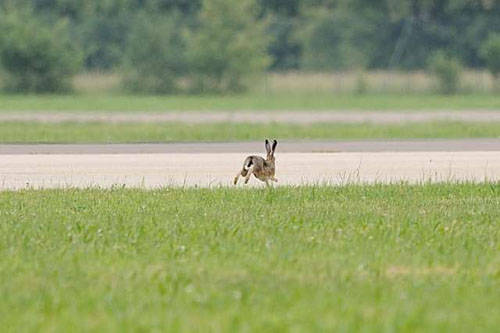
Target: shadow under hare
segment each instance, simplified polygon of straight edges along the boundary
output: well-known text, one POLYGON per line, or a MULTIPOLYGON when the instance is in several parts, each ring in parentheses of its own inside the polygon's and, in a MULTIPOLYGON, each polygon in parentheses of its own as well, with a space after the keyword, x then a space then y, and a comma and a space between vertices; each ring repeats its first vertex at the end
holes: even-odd
POLYGON ((265 139, 265 146, 267 154, 265 159, 259 156, 248 156, 244 161, 242 170, 238 172, 238 173, 234 179, 234 185, 236 185, 240 176, 244 177, 245 179, 244 183, 247 184, 252 174, 258 179, 264 182, 268 185, 270 180, 276 182, 279 180, 275 178, 275 160, 274 153, 278 142, 274 138, 272 145, 272 147, 268 139, 265 139))

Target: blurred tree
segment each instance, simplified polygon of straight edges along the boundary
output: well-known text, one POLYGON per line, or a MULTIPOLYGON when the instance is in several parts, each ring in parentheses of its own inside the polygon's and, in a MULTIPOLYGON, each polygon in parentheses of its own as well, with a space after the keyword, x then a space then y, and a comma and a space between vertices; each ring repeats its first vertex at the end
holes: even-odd
POLYGON ((363 30, 362 26, 356 24, 356 20, 350 12, 341 9, 335 10, 329 10, 321 9, 310 13, 307 19, 309 23, 307 27, 299 35, 303 43, 303 50, 302 67, 306 69, 318 70, 360 68, 365 67, 368 61, 368 53, 365 46, 361 42, 363 30))
POLYGON ((185 16, 193 16, 197 14, 201 8, 201 0, 142 0, 145 5, 143 6, 147 9, 153 10, 157 12, 169 12, 176 11, 180 13, 185 16))
POLYGON ((429 68, 432 73, 437 77, 439 85, 439 91, 444 94, 453 94, 458 92, 460 80, 460 76, 462 71, 462 67, 458 59, 454 57, 449 56, 443 51, 438 51, 432 55, 429 60, 429 68))
MULTIPOLYGON (((375 68, 424 69, 427 65, 427 60, 435 52, 442 49, 456 56, 464 65, 474 68, 485 67, 486 61, 480 51, 488 35, 500 32, 500 1, 494 0, 255 0, 250 25, 265 26, 266 52, 270 58, 268 69, 275 70, 302 69, 326 70, 364 67, 375 68)), ((31 8, 38 21, 55 22, 62 18, 67 19, 67 30, 74 48, 82 47, 85 68, 89 70, 98 69, 112 70, 122 62, 131 29, 137 15, 158 16, 176 16, 181 29, 188 27, 192 30, 200 29, 203 25, 215 26, 215 22, 207 24, 200 13, 203 6, 203 0, 0 0, 0 8, 31 8)), ((246 7, 246 0, 239 4, 234 0, 233 7, 246 7)))
POLYGON ((189 35, 188 44, 188 54, 189 58, 194 90, 198 92, 222 92, 239 91, 245 89, 245 80, 260 74, 270 62, 266 52, 268 42, 265 36, 265 25, 255 18, 256 9, 254 1, 248 0, 239 1, 235 0, 205 0, 200 15, 199 27, 189 35))
POLYGON ((179 19, 175 16, 153 16, 142 13, 136 20, 128 41, 128 47, 125 54, 124 66, 125 78, 125 86, 129 91, 151 93, 171 93, 178 90, 178 79, 185 74, 187 67, 185 49, 185 40, 183 32, 180 28, 179 19))
POLYGON ((270 13, 277 14, 289 17, 295 17, 299 15, 301 7, 301 0, 259 0, 258 2, 259 8, 260 6, 261 15, 270 13))
POLYGON ((264 19, 268 19, 269 23, 266 30, 269 38, 268 52, 271 58, 270 70, 281 70, 298 69, 300 64, 301 48, 300 41, 295 38, 295 32, 300 22, 300 0, 259 0, 260 12, 259 18, 264 19))
POLYGON ((500 36, 499 32, 494 34, 491 34, 488 38, 483 44, 481 48, 481 55, 485 61, 488 69, 497 80, 500 79, 500 36))
POLYGON ((493 1, 443 0, 404 0, 407 4, 403 20, 410 23, 406 40, 406 45, 402 51, 399 63, 400 67, 411 69, 420 68, 425 68, 426 60, 438 50, 444 49, 453 54, 465 64, 471 67, 477 67, 482 65, 479 53, 480 46, 488 31, 500 31, 500 3, 493 1))
MULTIPOLYGON (((92 3, 92 1, 85 1, 63 0, 31 0, 29 1, 24 1, 30 5, 36 12, 42 13, 45 15, 55 17, 64 17, 69 19, 73 21, 85 19, 89 13, 90 14, 92 3)), ((19 1, 23 2, 23 0, 19 1)))
POLYGON ((85 68, 92 69, 108 70, 120 65, 126 47, 126 43, 131 29, 132 23, 137 13, 132 13, 127 6, 111 1, 104 1, 98 5, 96 4, 92 10, 92 14, 77 24, 74 28, 79 41, 84 51, 85 59, 85 68))
POLYGON ((269 19, 269 24, 267 29, 267 33, 270 40, 268 48, 268 52, 271 58, 270 69, 273 70, 283 70, 298 69, 300 65, 301 49, 301 43, 295 36, 295 31, 298 20, 294 17, 290 17, 278 14, 270 14, 269 19))
POLYGON ((7 75, 5 85, 7 90, 18 92, 59 92, 71 90, 71 78, 79 70, 81 63, 81 57, 71 40, 67 29, 68 22, 63 20, 49 23, 44 21, 33 15, 32 11, 28 9, 18 10, 0 11, 0 32, 0 64, 7 75))

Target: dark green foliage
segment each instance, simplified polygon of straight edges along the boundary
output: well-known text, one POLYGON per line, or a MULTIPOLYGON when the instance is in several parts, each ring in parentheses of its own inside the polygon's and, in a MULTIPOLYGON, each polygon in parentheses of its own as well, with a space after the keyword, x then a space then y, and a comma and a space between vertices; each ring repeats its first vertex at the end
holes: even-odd
POLYGON ((301 35, 304 51, 302 61, 302 66, 307 69, 319 70, 328 69, 348 69, 358 67, 365 67, 368 59, 368 55, 365 49, 366 44, 360 42, 360 35, 365 33, 362 26, 355 24, 355 17, 350 13, 345 11, 341 11, 333 13, 327 10, 321 10, 313 12, 308 20, 309 24, 304 30, 301 35))
POLYGON ((81 63, 81 58, 70 38, 67 26, 67 22, 59 20, 54 23, 45 22, 28 10, 0 12, 2 19, 0 26, 0 63, 7 76, 4 83, 6 90, 16 92, 59 92, 71 90, 71 77, 79 70, 81 63))
POLYGON ((297 17, 300 13, 302 3, 306 2, 302 0, 259 0, 258 2, 261 9, 263 15, 272 13, 275 14, 290 17, 297 17))
POLYGON ((271 63, 269 68, 272 70, 284 70, 297 69, 300 67, 301 47, 301 43, 294 35, 297 19, 292 17, 288 17, 283 15, 271 15, 269 21, 269 25, 267 29, 267 33, 270 37, 270 42, 268 48, 268 52, 271 58, 271 63))
POLYGON ((209 36, 214 45, 218 44, 221 55, 216 57, 208 50, 198 58, 192 54, 199 52, 195 49, 188 54, 199 63, 192 64, 188 67, 197 78, 199 90, 227 90, 225 86, 240 88, 245 84, 228 84, 228 75, 214 81, 214 76, 221 76, 220 63, 228 63, 227 68, 232 66, 241 59, 227 61, 228 57, 238 57, 238 53, 228 52, 228 48, 223 41, 229 37, 219 30, 221 24, 232 25, 231 20, 256 30, 235 35, 247 38, 247 49, 258 48, 254 53, 260 54, 265 43, 264 52, 271 58, 263 62, 269 70, 309 69, 316 70, 338 70, 354 68, 426 69, 428 60, 436 51, 443 50, 456 56, 464 66, 475 68, 491 67, 497 57, 487 57, 485 50, 488 36, 500 33, 500 1, 431 0, 255 0, 255 8, 242 14, 242 8, 246 8, 245 2, 234 0, 226 0, 228 18, 218 17, 210 22, 205 19, 202 0, 92 0, 84 1, 62 0, 0 0, 0 8, 32 8, 36 22, 56 22, 62 19, 68 20, 61 33, 71 36, 71 49, 82 48, 85 70, 114 70, 123 63, 132 31, 136 22, 143 16, 155 21, 155 16, 168 17, 176 16, 182 29, 190 30, 190 40, 206 41, 209 36), (261 42, 262 36, 253 41, 254 36, 265 34, 268 43, 261 42))
POLYGON ((283 70, 298 69, 300 66, 300 60, 302 48, 301 41, 296 38, 295 33, 300 27, 300 13, 302 0, 259 0, 260 11, 261 11, 260 17, 269 19, 269 24, 266 31, 270 39, 268 48, 268 52, 271 58, 271 62, 269 68, 272 70, 283 70))
POLYGON ((175 11, 183 14, 184 15, 195 15, 199 10, 201 8, 202 0, 141 0, 135 0, 139 3, 144 3, 144 7, 150 9, 154 11, 175 11))
POLYGON ((188 54, 193 83, 194 92, 227 92, 244 90, 247 79, 262 72, 268 64, 268 57, 266 53, 267 41, 264 35, 265 25, 257 20, 253 14, 255 9, 253 1, 212 0, 205 0, 199 21, 200 25, 197 30, 191 33, 188 42, 188 54))
POLYGON ((448 56, 443 52, 439 51, 431 57, 429 63, 429 67, 432 73, 437 77, 439 84, 439 92, 446 94, 453 94, 457 92, 459 88, 460 77, 462 69, 460 62, 456 58, 448 56))
POLYGON ((484 43, 481 48, 481 55, 485 61, 488 69, 497 80, 500 76, 500 33, 490 35, 488 39, 484 43))
POLYGON ((128 90, 135 92, 166 93, 171 93, 177 91, 177 79, 185 73, 186 69, 185 42, 179 20, 175 17, 157 16, 152 16, 143 14, 137 19, 128 41, 128 47, 125 56, 124 70, 125 72, 125 85, 128 90))
POLYGON ((100 11, 89 17, 79 25, 78 36, 85 52, 85 67, 91 69, 108 70, 120 64, 126 47, 126 43, 130 29, 130 23, 134 18, 128 11, 120 11, 114 12, 100 11))

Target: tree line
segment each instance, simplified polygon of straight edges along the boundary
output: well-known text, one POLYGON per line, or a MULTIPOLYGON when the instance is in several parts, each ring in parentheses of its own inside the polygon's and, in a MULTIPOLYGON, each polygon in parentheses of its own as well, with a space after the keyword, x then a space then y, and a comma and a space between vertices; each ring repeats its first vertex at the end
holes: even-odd
POLYGON ((243 90, 248 80, 265 70, 309 70, 394 69, 410 70, 428 68, 432 59, 473 68, 489 67, 496 76, 499 71, 500 45, 500 2, 493 0, 85 0, 0 0, 0 62, 6 77, 6 88, 15 91, 61 91, 69 88, 68 79, 75 73, 82 70, 120 71, 123 75, 126 88, 132 91, 167 93, 182 91, 198 92, 243 90))

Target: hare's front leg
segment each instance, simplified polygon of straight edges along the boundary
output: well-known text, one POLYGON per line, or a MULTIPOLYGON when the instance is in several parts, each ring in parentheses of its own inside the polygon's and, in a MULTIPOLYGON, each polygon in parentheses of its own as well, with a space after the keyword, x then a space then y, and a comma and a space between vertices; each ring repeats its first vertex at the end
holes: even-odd
POLYGON ((278 182, 278 179, 273 176, 271 179, 272 181, 277 182, 278 182))

